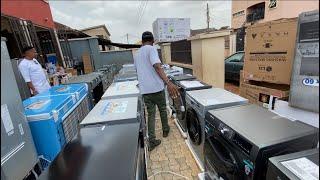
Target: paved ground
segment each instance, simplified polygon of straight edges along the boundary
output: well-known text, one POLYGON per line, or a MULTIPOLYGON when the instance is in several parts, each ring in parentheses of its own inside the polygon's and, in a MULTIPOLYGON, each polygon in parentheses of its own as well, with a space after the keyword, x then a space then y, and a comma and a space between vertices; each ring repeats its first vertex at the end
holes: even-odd
POLYGON ((173 119, 169 119, 169 124, 171 128, 170 135, 166 138, 162 138, 162 131, 161 127, 160 118, 157 113, 156 124, 156 134, 157 138, 161 139, 162 143, 157 147, 153 151, 149 152, 148 169, 147 171, 148 175, 148 179, 153 180, 163 180, 170 179, 168 180, 177 179, 198 179, 197 176, 200 171, 187 146, 185 143, 184 139, 181 135, 174 122, 173 119), (174 173, 187 177, 185 178, 180 176, 172 174, 174 173), (162 173, 156 174, 161 171, 165 171, 162 173), (171 173, 167 172, 171 170, 171 173))

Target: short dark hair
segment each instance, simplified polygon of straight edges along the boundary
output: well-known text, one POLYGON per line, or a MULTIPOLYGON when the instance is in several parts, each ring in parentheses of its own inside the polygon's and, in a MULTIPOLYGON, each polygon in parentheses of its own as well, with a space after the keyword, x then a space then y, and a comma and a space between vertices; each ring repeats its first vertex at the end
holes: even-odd
POLYGON ((154 38, 152 32, 146 31, 142 34, 142 42, 150 42, 154 40, 154 38))
POLYGON ((26 53, 25 52, 34 48, 33 46, 27 46, 22 49, 22 53, 26 53))

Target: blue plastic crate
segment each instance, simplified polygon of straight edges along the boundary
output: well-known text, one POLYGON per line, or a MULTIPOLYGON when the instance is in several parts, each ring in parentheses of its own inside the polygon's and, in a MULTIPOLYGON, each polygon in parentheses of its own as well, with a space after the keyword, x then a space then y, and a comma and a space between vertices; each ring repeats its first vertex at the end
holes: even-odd
POLYGON ((70 95, 61 95, 57 96, 46 96, 48 97, 41 96, 37 96, 29 98, 23 101, 26 116, 29 123, 30 127, 37 151, 38 155, 42 156, 50 161, 52 161, 60 151, 62 147, 66 144, 66 141, 63 128, 63 122, 68 116, 76 107, 79 103, 74 96, 70 95))

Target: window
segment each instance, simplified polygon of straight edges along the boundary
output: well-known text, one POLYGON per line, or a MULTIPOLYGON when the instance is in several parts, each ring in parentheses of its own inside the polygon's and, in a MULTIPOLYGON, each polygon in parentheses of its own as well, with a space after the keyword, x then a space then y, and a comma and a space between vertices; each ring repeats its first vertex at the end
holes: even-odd
POLYGON ((252 6, 247 9, 247 18, 246 16, 247 22, 252 22, 257 21, 263 19, 264 19, 265 11, 265 2, 261 3, 260 3, 252 6))
POLYGON ((244 11, 244 10, 237 12, 233 14, 233 17, 237 17, 241 16, 245 14, 244 11))
POLYGON ((270 0, 269 3, 269 7, 270 9, 278 7, 277 6, 277 0, 270 0))
POLYGON ((225 60, 228 62, 242 62, 243 61, 244 53, 237 53, 232 55, 225 60))

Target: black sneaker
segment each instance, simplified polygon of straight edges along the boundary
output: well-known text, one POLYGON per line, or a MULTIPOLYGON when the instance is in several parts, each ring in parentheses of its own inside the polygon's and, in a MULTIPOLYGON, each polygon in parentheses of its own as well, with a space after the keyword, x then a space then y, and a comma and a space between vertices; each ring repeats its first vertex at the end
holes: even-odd
POLYGON ((151 151, 157 146, 161 144, 161 140, 156 139, 154 140, 153 140, 149 142, 149 146, 148 150, 151 151))
POLYGON ((169 131, 170 133, 170 127, 169 130, 165 131, 163 131, 163 136, 164 138, 168 137, 169 131))

